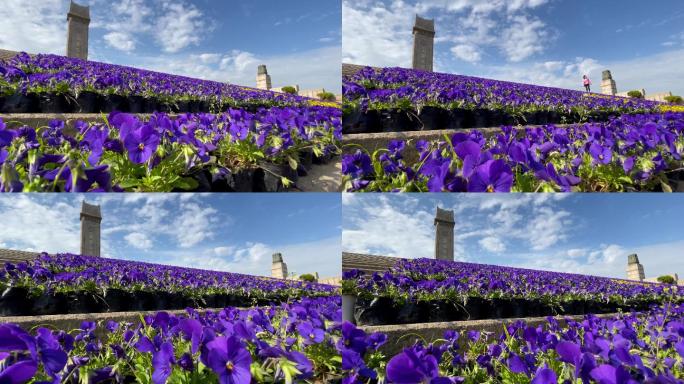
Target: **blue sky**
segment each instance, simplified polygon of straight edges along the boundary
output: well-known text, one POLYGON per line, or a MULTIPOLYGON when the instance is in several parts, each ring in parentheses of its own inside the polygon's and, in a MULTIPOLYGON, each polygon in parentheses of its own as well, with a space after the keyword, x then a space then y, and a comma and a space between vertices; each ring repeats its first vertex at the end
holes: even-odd
POLYGON ((339 194, 308 193, 299 194, 123 194, 81 195, 35 194, 4 196, 0 201, 0 213, 3 217, 3 229, 0 233, 0 248, 40 251, 78 253, 80 241, 79 211, 82 200, 102 205, 102 254, 107 257, 135 260, 261 275, 270 275, 272 253, 281 251, 291 273, 317 272, 323 277, 339 275, 341 207, 339 194))
POLYGON ((343 250, 406 257, 434 257, 434 213, 437 206, 455 210, 455 255, 460 260, 490 264, 516 266, 557 271, 564 271, 615 277, 625 277, 627 254, 637 253, 649 278, 668 273, 677 273, 684 277, 684 236, 681 229, 681 219, 684 215, 684 196, 668 194, 567 194, 545 195, 523 194, 498 195, 472 194, 431 194, 375 195, 343 194, 343 250))
MULTIPOLYGON (((267 64, 274 86, 299 84, 303 88, 325 88, 337 93, 340 87, 341 11, 339 0, 326 1, 302 0, 284 2, 275 0, 179 0, 124 0, 115 2, 104 0, 80 0, 79 4, 90 4, 91 16, 89 50, 91 59, 234 83, 254 87, 258 64, 267 64)), ((66 16, 69 0, 6 0, 0 12, 4 32, 0 39, 0 48, 33 52, 45 52, 65 54, 66 40, 66 16)))
POLYGON ((581 89, 581 75, 587 73, 593 81, 595 90, 600 90, 601 70, 610 69, 620 91, 645 88, 647 93, 670 91, 676 94, 684 94, 684 2, 677 0, 661 0, 656 3, 634 0, 595 1, 591 0, 399 0, 343 0, 343 61, 380 66, 410 66, 412 43, 411 29, 415 13, 435 20, 435 70, 440 71, 569 88, 581 89))

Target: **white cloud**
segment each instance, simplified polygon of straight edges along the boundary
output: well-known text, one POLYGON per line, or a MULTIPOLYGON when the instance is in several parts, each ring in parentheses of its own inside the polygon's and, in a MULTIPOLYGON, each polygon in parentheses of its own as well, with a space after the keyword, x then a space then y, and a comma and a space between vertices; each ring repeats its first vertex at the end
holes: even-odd
POLYGON ((377 253, 385 255, 410 258, 429 257, 433 254, 434 242, 432 223, 433 213, 421 210, 413 210, 415 202, 410 202, 414 197, 393 195, 367 199, 362 196, 353 198, 358 212, 351 217, 352 226, 343 228, 342 235, 342 246, 345 251, 365 253, 377 253))
POLYGON ((566 226, 571 225, 570 213, 562 210, 555 210, 549 207, 542 207, 534 210, 534 217, 525 229, 527 238, 531 245, 533 250, 544 250, 567 238, 566 226))
POLYGON ((481 57, 481 54, 477 48, 471 45, 465 44, 460 44, 451 48, 451 50, 456 57, 465 61, 474 63, 480 61, 481 57))
POLYGON ((161 15, 157 21, 155 31, 155 37, 157 41, 162 47, 165 52, 174 53, 191 45, 198 45, 201 41, 204 34, 212 29, 211 25, 200 10, 194 5, 181 2, 176 2, 164 1, 161 8, 161 15))
MULTIPOLYGON (((478 65, 475 76, 533 84, 582 90, 582 75, 587 74, 593 81, 593 90, 600 90, 601 70, 610 69, 620 91, 645 88, 648 93, 671 91, 675 94, 684 94, 684 79, 681 75, 681 64, 684 60, 684 33, 673 34, 661 43, 668 51, 650 55, 619 60, 600 60, 594 57, 546 57, 542 60, 534 61, 534 57, 542 55, 547 47, 559 36, 559 31, 531 13, 535 10, 551 2, 546 0, 490 0, 420 0, 413 4, 399 0, 380 2, 361 0, 343 0, 343 37, 342 62, 380 66, 396 66, 409 67, 411 63, 412 38, 411 29, 415 13, 435 19, 436 36, 435 67, 437 71, 462 73, 460 68, 455 69, 449 64, 447 56, 478 65), (487 66, 482 59, 500 52, 506 61, 487 66)), ((672 16, 672 20, 683 17, 680 13, 672 16)))
POLYGON ((504 29, 503 35, 508 37, 502 41, 500 47, 505 53, 508 59, 513 62, 519 62, 537 53, 543 51, 544 45, 548 43, 549 34, 545 30, 546 25, 540 19, 534 19, 521 15, 510 17, 508 28, 504 29))
POLYGON ((351 193, 341 193, 342 204, 345 205, 350 205, 353 203, 355 195, 357 194, 351 193))
POLYGON ((153 241, 146 236, 148 235, 141 233, 133 232, 124 236, 124 238, 128 244, 138 249, 145 250, 150 250, 153 246, 153 241))
POLYGON ((154 255, 158 257, 154 262, 204 269, 265 276, 271 276, 271 255, 276 252, 281 252, 291 274, 300 275, 306 273, 318 272, 321 277, 339 276, 340 272, 341 258, 340 237, 334 237, 315 241, 281 245, 250 242, 237 246, 212 248, 204 252, 199 251, 191 255, 183 252, 175 251, 154 255))
POLYGON ((216 63, 221 59, 221 55, 213 53, 204 53, 197 56, 201 62, 202 61, 205 64, 209 64, 216 63))
POLYGON ((414 8, 401 1, 395 1, 388 7, 381 3, 375 3, 360 1, 342 0, 342 61, 351 63, 381 66, 409 66, 411 62, 411 30, 414 14, 414 8))
POLYGON ((107 41, 108 45, 116 49, 126 52, 130 52, 135 50, 136 44, 134 39, 129 35, 125 33, 117 32, 111 32, 104 35, 103 38, 107 41))
POLYGON ((255 87, 257 67, 261 64, 266 64, 274 87, 297 84, 303 89, 314 88, 323 88, 335 93, 341 92, 341 81, 340 50, 339 46, 331 46, 292 53, 272 56, 266 55, 257 55, 250 52, 235 50, 224 53, 206 52, 201 55, 192 55, 190 61, 186 55, 173 55, 137 56, 135 66, 138 67, 163 72, 189 76, 247 86, 255 87))
MULTIPOLYGON (((455 196, 453 206, 446 206, 454 210, 456 223, 454 245, 456 259, 478 261, 488 253, 493 256, 509 250, 509 244, 516 243, 535 251, 543 251, 561 246, 566 241, 574 226, 570 213, 560 208, 556 202, 568 198, 569 194, 546 195, 534 194, 499 195, 478 195, 455 196)), ((427 206, 443 206, 443 201, 438 201, 429 196, 396 196, 356 195, 351 199, 343 198, 344 227, 342 236, 343 250, 353 252, 370 253, 411 258, 432 257, 434 250, 434 229, 433 225, 434 211, 420 208, 428 200, 427 206)))
POLYGON ((18 51, 64 54, 66 49, 66 9, 62 0, 45 0, 28 5, 25 0, 4 0, 0 9, 0 20, 2 20, 2 33, 0 33, 0 48, 18 51))
POLYGON ((505 251, 506 247, 503 241, 497 237, 489 236, 490 237, 485 237, 479 240, 479 243, 482 248, 490 252, 496 253, 500 253, 505 251))
MULTIPOLYGON (((216 243, 216 234, 226 230, 233 220, 226 212, 220 212, 206 201, 209 196, 205 194, 100 194, 87 197, 89 203, 101 205, 103 214, 102 229, 102 255, 106 257, 142 260, 149 262, 259 275, 270 275, 271 262, 270 255, 275 252, 282 252, 290 270, 297 274, 318 272, 323 277, 339 275, 341 259, 341 240, 339 236, 300 242, 252 242, 216 243), (213 239, 208 247, 203 243, 209 239, 213 239)), ((80 240, 79 212, 82 198, 77 195, 37 194, 4 195, 0 200, 0 214, 3 218, 3 228, 0 232, 0 248, 36 251, 79 253, 80 240)))
POLYGON ((571 258, 577 258, 585 256, 587 252, 585 249, 569 249, 567 252, 567 256, 571 258))
MULTIPOLYGON (((226 82, 247 86, 255 86, 256 68, 258 64, 267 64, 275 86, 299 84, 302 89, 324 88, 338 94, 341 90, 341 71, 340 67, 341 49, 336 29, 325 36, 334 38, 327 47, 276 54, 257 54, 243 50, 208 51, 188 53, 190 47, 201 46, 206 37, 216 30, 218 23, 214 15, 204 13, 201 8, 187 1, 153 0, 124 0, 113 2, 101 0, 83 0, 91 6, 91 13, 89 55, 90 59, 200 78, 226 82), (129 55, 110 54, 114 49, 129 55), (143 46, 146 53, 141 53, 143 46)), ((0 36, 0 48, 35 53, 65 54, 67 25, 66 18, 68 3, 62 0, 50 0, 34 1, 28 6, 24 0, 6 0, 0 8, 0 18, 3 27, 0 36)))
POLYGON ((235 251, 235 247, 222 246, 220 247, 216 247, 213 249, 213 253, 217 256, 227 256, 229 255, 235 251))
POLYGON ((172 225, 171 232, 176 236, 179 246, 185 248, 195 245, 202 241, 213 237, 215 233, 211 230, 211 226, 219 211, 211 207, 201 206, 196 203, 182 203, 180 208, 181 214, 177 216, 172 225))
MULTIPOLYGON (((626 278, 627 256, 632 253, 637 253, 641 262, 644 266, 646 277, 655 277, 663 275, 677 273, 684 278, 684 260, 680 258, 681 252, 684 247, 684 242, 668 242, 629 247, 617 244, 604 244, 588 249, 571 249, 567 251, 561 251, 550 254, 532 254, 523 256, 524 261, 518 265, 527 268, 620 278, 626 278)), ((503 260, 501 261, 506 264, 511 264, 503 260)))
POLYGON ((616 262, 618 258, 626 256, 627 251, 620 246, 613 244, 601 246, 601 248, 593 251, 589 253, 588 262, 591 264, 612 264, 616 262))
MULTIPOLYGON (((385 2, 372 2, 364 0, 343 0, 343 62, 381 66, 409 66, 411 61, 412 27, 415 14, 426 15, 435 15, 436 43, 453 43, 451 51, 456 58, 473 63, 478 62, 486 48, 500 48, 510 61, 519 61, 543 50, 544 46, 541 40, 550 36, 549 28, 540 20, 529 15, 529 11, 546 3, 546 0, 517 0, 513 1, 497 0, 488 1, 472 0, 426 0, 418 1, 414 4, 400 0, 385 2), (501 28, 502 19, 511 27, 501 28)), ((439 51, 435 57, 438 64, 439 51)))
POLYGON ((107 226, 103 225, 103 234, 108 235, 124 232, 136 232, 144 235, 156 244, 161 241, 169 241, 162 236, 167 236, 176 247, 187 248, 195 246, 206 240, 214 238, 216 231, 215 227, 219 222, 218 215, 223 226, 231 224, 231 218, 225 213, 218 214, 217 210, 202 201, 202 195, 190 194, 183 196, 185 194, 140 194, 143 196, 120 199, 106 199, 102 202, 115 204, 115 208, 121 212, 130 211, 131 204, 136 204, 136 208, 132 213, 138 219, 132 222, 127 218, 123 219, 113 214, 107 226), (169 209, 168 202, 174 206, 174 212, 169 209))
POLYGON ((80 243, 79 226, 79 208, 74 204, 70 205, 60 202, 53 202, 34 199, 29 195, 16 195, 14 196, 4 196, 0 201, 0 210, 3 216, 3 228, 0 232, 0 242, 4 243, 9 247, 24 250, 28 249, 52 252, 61 252, 65 251, 78 252, 80 243))
POLYGON ((455 209, 455 259, 516 267, 622 278, 626 277, 627 255, 637 253, 648 277, 677 273, 684 278, 684 261, 681 257, 684 241, 626 245, 618 242, 594 243, 597 235, 587 238, 584 216, 558 203, 565 199, 578 199, 578 205, 583 200, 575 194, 449 195, 437 198, 427 195, 368 195, 358 194, 343 206, 344 225, 342 239, 343 249, 347 251, 405 257, 432 257, 434 246, 433 210, 425 207, 444 206, 455 209), (454 203, 450 206, 445 202, 450 200, 454 203))
MULTIPOLYGON (((19 195, 7 195, 0 198, 0 213, 3 217, 3 228, 0 232, 0 248, 6 248, 39 252, 43 251, 52 253, 65 252, 78 253, 80 249, 80 224, 79 219, 80 207, 82 199, 73 195, 74 199, 66 198, 58 198, 53 194, 35 195, 31 194, 19 195)), ((112 254, 112 245, 108 236, 103 236, 101 242, 101 255, 108 256, 112 254)), ((93 204, 94 196, 84 199, 93 204)))
MULTIPOLYGON (((132 52, 137 48, 136 40, 149 36, 154 38, 164 52, 173 53, 190 46, 199 44, 208 32, 214 29, 214 21, 194 5, 183 2, 172 2, 168 0, 147 1, 143 0, 125 0, 110 2, 91 0, 91 21, 90 28, 104 30, 103 39, 108 46, 124 52, 132 52)), ((6 0, 0 10, 0 18, 3 22, 3 32, 0 38, 0 47, 5 49, 25 51, 33 53, 65 54, 67 25, 66 18, 69 3, 59 0, 50 0, 34 1, 29 4, 22 0, 6 0)), ((91 38, 91 46, 95 45, 91 38)))
POLYGON ((616 61, 600 61, 596 59, 579 57, 575 59, 491 66, 482 66, 478 76, 495 79, 572 89, 582 89, 581 79, 583 74, 587 74, 593 82, 592 90, 600 91, 601 72, 606 69, 610 69, 619 92, 637 89, 645 88, 647 93, 671 91, 675 94, 684 94, 684 81, 680 67, 684 59, 684 49, 676 49, 652 55, 616 61))

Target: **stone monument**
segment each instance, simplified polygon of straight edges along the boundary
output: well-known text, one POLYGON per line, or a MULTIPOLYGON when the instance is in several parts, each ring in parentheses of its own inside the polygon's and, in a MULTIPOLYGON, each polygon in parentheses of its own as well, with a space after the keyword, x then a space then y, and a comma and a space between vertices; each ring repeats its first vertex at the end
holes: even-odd
POLYGON ((67 41, 67 57, 79 58, 85 60, 88 58, 88 40, 90 17, 89 7, 76 4, 72 0, 67 17, 68 24, 67 41))
POLYGON ((100 210, 100 206, 89 204, 83 201, 80 215, 81 227, 81 242, 80 253, 83 255, 96 256, 100 257, 100 226, 102 218, 100 210))
POLYGON ((434 19, 424 19, 416 15, 415 22, 413 28, 413 49, 412 68, 429 71, 433 71, 433 62, 434 40, 435 33, 434 24, 434 19))
POLYGON ((437 207, 436 215, 434 221, 434 226, 436 227, 435 248, 435 258, 441 260, 445 260, 454 261, 454 228, 455 224, 454 217, 454 212, 451 210, 444 210, 437 207))
POLYGON ((259 65, 258 68, 256 80, 256 87, 259 89, 269 90, 272 88, 271 79, 270 75, 267 72, 266 65, 259 65))
POLYGON ((605 70, 602 72, 601 93, 603 94, 615 96, 617 92, 616 84, 612 77, 610 70, 605 70))
POLYGON ((288 279, 288 273, 287 264, 283 260, 282 253, 274 253, 272 256, 272 277, 280 279, 288 279))
POLYGON ((627 279, 632 280, 642 281, 645 279, 645 275, 643 265, 639 261, 637 254, 631 254, 628 256, 627 275, 627 279))

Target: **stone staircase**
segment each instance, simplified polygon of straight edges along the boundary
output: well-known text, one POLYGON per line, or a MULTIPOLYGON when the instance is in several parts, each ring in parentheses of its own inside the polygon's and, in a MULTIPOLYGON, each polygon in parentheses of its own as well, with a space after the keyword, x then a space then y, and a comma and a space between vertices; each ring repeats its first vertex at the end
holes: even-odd
POLYGON ((381 256, 355 253, 343 252, 342 257, 342 271, 345 272, 353 269, 357 269, 369 274, 375 272, 383 272, 394 266, 401 259, 396 257, 381 256))
POLYGON ((23 251, 8 249, 0 249, 0 266, 2 266, 6 263, 18 263, 23 261, 27 261, 36 258, 40 254, 36 252, 23 251))

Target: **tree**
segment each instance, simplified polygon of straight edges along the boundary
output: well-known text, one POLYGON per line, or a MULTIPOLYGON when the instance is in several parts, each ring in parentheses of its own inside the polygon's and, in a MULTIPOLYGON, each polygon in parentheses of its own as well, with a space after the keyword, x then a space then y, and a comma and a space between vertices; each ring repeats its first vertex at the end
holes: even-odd
POLYGON ((682 103, 684 100, 681 96, 673 95, 669 96, 666 96, 665 99, 668 103, 675 104, 682 104, 682 103))
POLYGON ((314 275, 310 274, 306 273, 308 274, 303 274, 299 276, 299 279, 303 281, 312 282, 316 282, 316 279, 314 275))
POLYGON ((295 88, 291 86, 285 86, 281 88, 282 92, 290 94, 296 94, 297 92, 296 88, 295 88))
POLYGON ((335 101, 336 99, 334 94, 330 92, 324 91, 317 94, 318 98, 323 101, 335 101))
POLYGON ((632 90, 627 93, 628 96, 632 98, 639 98, 639 99, 643 98, 643 94, 638 90, 632 90))
POLYGON ((675 284, 676 282, 673 276, 669 275, 662 275, 664 276, 660 276, 656 279, 661 283, 670 284, 675 284))

